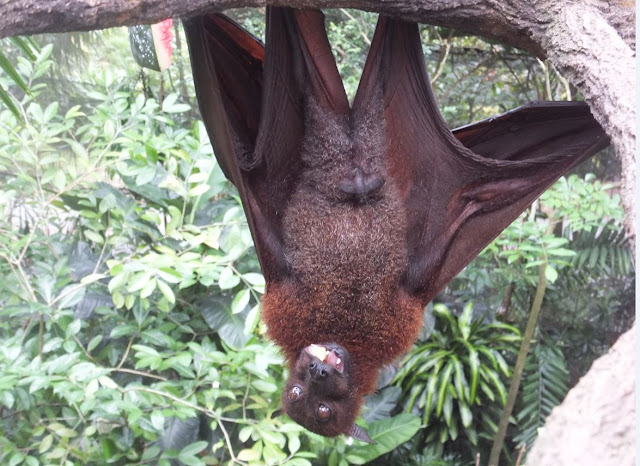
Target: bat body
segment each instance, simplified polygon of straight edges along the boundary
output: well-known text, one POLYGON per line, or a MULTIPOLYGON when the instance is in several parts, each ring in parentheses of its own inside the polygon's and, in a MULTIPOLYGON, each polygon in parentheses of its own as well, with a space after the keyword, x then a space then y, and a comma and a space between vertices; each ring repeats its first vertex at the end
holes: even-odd
POLYGON ((291 372, 283 396, 284 412, 308 429, 327 436, 348 434, 365 441, 371 440, 354 422, 365 395, 374 391, 379 369, 409 349, 420 327, 423 307, 471 260, 553 182, 575 164, 609 144, 606 137, 583 103, 536 103, 451 132, 439 112, 426 73, 416 24, 380 17, 353 105, 349 105, 327 39, 321 12, 268 7, 266 48, 222 14, 199 17, 185 22, 199 105, 217 158, 226 176, 235 184, 241 196, 267 286, 263 301, 263 317, 270 337, 283 349, 291 372))
MULTIPOLYGON (((346 433, 341 422, 319 422, 315 416, 317 407, 325 404, 336 417, 345 417, 345 407, 350 415, 346 417, 350 428, 365 394, 374 391, 379 368, 409 349, 422 323, 423 304, 403 290, 402 281, 409 262, 406 238, 407 212, 385 162, 384 131, 381 108, 374 108, 365 113, 357 113, 350 119, 326 113, 314 103, 307 113, 305 136, 302 143, 301 156, 306 168, 284 214, 283 222, 284 252, 290 271, 289 278, 271 285, 263 300, 263 316, 268 328, 268 335, 284 350, 288 360, 297 361, 302 349, 313 344, 338 342, 345 351, 340 357, 350 356, 350 382, 341 395, 342 409, 336 405, 336 396, 307 400, 308 409, 298 409, 285 395, 284 406, 291 417, 316 432, 328 435, 346 433)), ((307 385, 309 380, 307 354, 303 353, 301 374, 288 382, 286 393, 293 387, 307 385)))

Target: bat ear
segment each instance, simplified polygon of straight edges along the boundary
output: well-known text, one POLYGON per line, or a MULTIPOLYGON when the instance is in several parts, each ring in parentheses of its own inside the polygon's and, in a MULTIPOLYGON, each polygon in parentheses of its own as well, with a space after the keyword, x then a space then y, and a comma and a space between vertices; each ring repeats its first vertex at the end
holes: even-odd
POLYGON ((355 439, 359 440, 363 442, 375 445, 377 443, 372 440, 365 430, 361 427, 354 423, 352 427, 348 433, 348 435, 355 439))
POLYGON ((279 408, 273 412, 272 417, 273 418, 279 417, 280 416, 284 414, 284 411, 282 407, 279 408))

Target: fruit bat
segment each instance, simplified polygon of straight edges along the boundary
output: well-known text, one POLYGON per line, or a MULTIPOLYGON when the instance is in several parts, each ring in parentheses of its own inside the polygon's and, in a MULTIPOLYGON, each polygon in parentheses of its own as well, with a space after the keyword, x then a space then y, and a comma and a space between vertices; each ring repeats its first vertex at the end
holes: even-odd
POLYGON ((442 118, 427 76, 417 24, 380 16, 353 105, 348 102, 326 34, 323 14, 317 11, 268 6, 265 46, 225 16, 216 13, 184 21, 199 106, 220 167, 240 194, 267 285, 261 308, 269 335, 283 350, 290 373, 282 398, 284 412, 307 429, 326 436, 349 435, 364 441, 372 440, 354 421, 366 395, 375 390, 379 369, 409 350, 422 324, 423 308, 448 282, 564 172, 609 143, 584 103, 535 103, 452 132, 442 118))

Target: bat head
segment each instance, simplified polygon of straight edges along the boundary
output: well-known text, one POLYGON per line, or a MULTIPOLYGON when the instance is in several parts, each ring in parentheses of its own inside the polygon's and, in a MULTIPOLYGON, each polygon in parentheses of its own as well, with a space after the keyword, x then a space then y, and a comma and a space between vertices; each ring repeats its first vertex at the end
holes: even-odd
POLYGON ((282 398, 284 412, 296 422, 312 432, 329 437, 345 434, 365 442, 374 443, 365 431, 354 423, 363 398, 356 394, 351 379, 351 363, 348 351, 336 344, 312 344, 302 350, 292 370, 282 398))

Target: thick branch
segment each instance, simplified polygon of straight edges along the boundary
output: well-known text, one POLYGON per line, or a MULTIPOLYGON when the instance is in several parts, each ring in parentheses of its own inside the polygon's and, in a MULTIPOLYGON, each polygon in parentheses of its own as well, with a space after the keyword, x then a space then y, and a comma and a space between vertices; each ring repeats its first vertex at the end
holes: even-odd
MULTIPOLYGON (((596 118, 611 138, 622 163, 625 188, 622 194, 628 216, 627 231, 633 237, 635 154, 635 52, 635 0, 430 0, 162 0, 0 0, 0 38, 13 35, 86 30, 156 22, 169 17, 184 17, 242 6, 264 6, 268 4, 321 8, 353 7, 420 22, 447 27, 493 39, 525 50, 539 57, 548 57, 584 96, 596 118)), ((566 407, 553 412, 560 422, 549 422, 549 430, 538 441, 529 459, 529 464, 630 464, 631 458, 624 455, 633 448, 630 413, 634 412, 633 395, 634 368, 628 360, 634 353, 631 333, 621 339, 612 355, 603 358, 567 398, 566 407), (570 437, 574 430, 566 427, 586 425, 593 420, 594 428, 579 436, 570 437), (567 462, 560 461, 558 454, 569 450, 568 446, 574 446, 567 462), (572 416, 576 411, 580 414, 578 423, 572 416), (578 410, 594 407, 595 413, 578 410), (601 432, 612 434, 601 440, 601 432), (606 458, 616 458, 610 463, 605 463, 606 458), (619 455, 608 454, 616 448, 619 455), (603 392, 605 397, 594 397, 603 392), (607 392, 612 387, 618 391, 607 392)))
POLYGON ((573 84, 578 88, 589 105, 594 116, 611 138, 613 146, 622 163, 622 199, 627 215, 625 221, 626 230, 633 244, 635 237, 634 223, 635 217, 635 146, 636 142, 635 127, 636 116, 635 53, 597 10, 575 4, 571 5, 564 4, 553 12, 554 20, 543 29, 536 32, 535 38, 548 53, 548 57, 555 63, 559 71, 573 84))
MULTIPOLYGON (((444 26, 495 39, 501 42, 521 48, 539 56, 544 56, 544 51, 537 42, 531 39, 530 32, 548 22, 549 15, 538 2, 489 0, 391 0, 383 2, 372 0, 167 0, 160 2, 148 0, 0 0, 0 37, 40 33, 100 29, 117 26, 154 23, 169 17, 187 17, 203 13, 247 6, 285 5, 302 8, 308 7, 323 8, 351 7, 388 14, 409 20, 444 26)), ((621 0, 614 2, 606 0, 583 0, 602 14, 629 46, 633 46, 635 39, 634 28, 635 10, 631 0, 621 0)))

